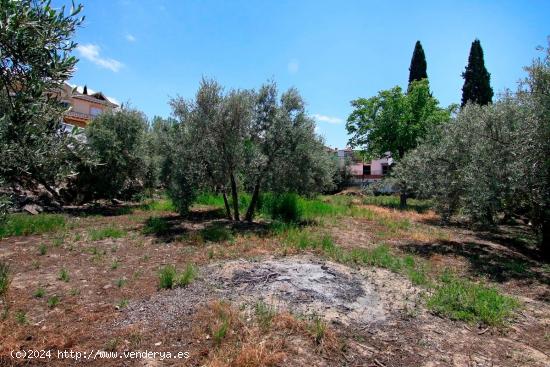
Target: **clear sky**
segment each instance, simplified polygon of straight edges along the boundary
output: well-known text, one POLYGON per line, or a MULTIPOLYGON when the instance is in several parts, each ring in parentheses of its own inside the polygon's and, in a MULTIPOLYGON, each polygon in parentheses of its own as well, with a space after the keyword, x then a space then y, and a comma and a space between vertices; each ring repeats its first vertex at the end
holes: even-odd
MULTIPOLYGON (((461 74, 466 64, 471 43, 476 37, 480 39, 485 53, 485 64, 491 75, 491 83, 496 94, 506 88, 515 88, 518 80, 524 76, 523 67, 539 54, 535 49, 539 45, 545 46, 550 32, 550 1, 350 1, 262 0, 258 1, 156 0, 141 1, 119 0, 84 0, 85 25, 77 32, 76 40, 80 45, 76 53, 80 59, 72 83, 88 86, 124 102, 128 101, 151 117, 157 115, 168 117, 171 112, 167 102, 173 96, 193 97, 202 76, 213 77, 228 88, 256 88, 269 79, 276 80, 281 90, 293 86, 298 88, 307 102, 308 112, 318 120, 318 132, 325 137, 328 145, 342 147, 348 142, 344 123, 351 111, 350 101, 358 97, 368 97, 396 85, 406 86, 410 61, 415 41, 420 39, 426 54, 429 78, 433 93, 444 106, 460 102, 462 82, 461 74)), ((57 0, 56 5, 70 2, 57 0)))

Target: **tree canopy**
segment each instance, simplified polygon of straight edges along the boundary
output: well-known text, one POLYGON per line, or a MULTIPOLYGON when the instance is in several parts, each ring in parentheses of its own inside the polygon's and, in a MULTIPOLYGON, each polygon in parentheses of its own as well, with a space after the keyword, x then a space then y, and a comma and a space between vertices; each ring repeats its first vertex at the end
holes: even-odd
POLYGON ((419 81, 423 79, 428 79, 427 72, 427 65, 424 51, 420 42, 421 41, 417 41, 413 53, 409 69, 409 76, 408 83, 410 84, 414 81, 419 81))

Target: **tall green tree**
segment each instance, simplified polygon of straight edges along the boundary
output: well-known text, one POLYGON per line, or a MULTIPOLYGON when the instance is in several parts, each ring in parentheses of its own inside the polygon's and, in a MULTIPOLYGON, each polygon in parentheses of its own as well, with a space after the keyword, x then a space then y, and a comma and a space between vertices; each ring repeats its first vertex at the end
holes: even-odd
POLYGON ((81 10, 80 5, 68 10, 63 7, 56 9, 47 0, 0 0, 0 149, 2 156, 0 163, 0 177, 7 186, 16 186, 31 189, 41 186, 50 192, 54 197, 60 198, 55 186, 58 181, 74 173, 73 158, 79 154, 78 150, 81 145, 74 136, 60 133, 59 129, 61 118, 65 108, 55 97, 56 92, 73 73, 77 59, 71 55, 76 45, 72 40, 75 31, 84 19, 78 15, 81 10))
POLYGON ((462 101, 461 105, 465 106, 468 102, 480 105, 486 105, 492 102, 493 92, 490 82, 490 74, 487 70, 484 63, 484 54, 479 40, 477 39, 472 42, 468 62, 465 71, 461 74, 464 79, 464 84, 462 90, 462 101))
POLYGON ((428 79, 427 72, 427 65, 424 51, 420 42, 421 41, 417 41, 413 53, 409 69, 409 79, 408 81, 409 85, 414 81, 419 81, 423 79, 428 79))
MULTIPOLYGON (((430 93, 428 81, 425 79, 420 81, 413 81, 409 87, 408 93, 405 94, 399 86, 379 92, 377 96, 369 98, 360 98, 351 102, 354 109, 348 119, 346 126, 348 132, 351 136, 349 143, 351 147, 360 147, 370 154, 380 156, 389 151, 398 163, 406 153, 417 146, 422 138, 428 134, 434 127, 450 118, 449 110, 439 108, 439 102, 430 93)), ((406 207, 406 187, 402 184, 401 191, 401 205, 406 207)))

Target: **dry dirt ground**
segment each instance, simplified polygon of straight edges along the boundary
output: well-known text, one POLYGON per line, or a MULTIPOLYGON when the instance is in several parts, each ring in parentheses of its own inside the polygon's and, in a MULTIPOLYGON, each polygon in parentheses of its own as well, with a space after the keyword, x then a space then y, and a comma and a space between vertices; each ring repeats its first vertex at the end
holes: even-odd
POLYGON ((236 225, 220 218, 217 212, 205 207, 195 208, 190 218, 183 219, 173 213, 136 210, 119 215, 117 210, 95 215, 71 214, 68 229, 49 234, 0 239, 0 259, 10 265, 13 276, 9 292, 2 305, 5 311, 0 322, 0 365, 51 365, 206 366, 477 366, 550 366, 550 267, 537 261, 535 253, 522 240, 528 233, 524 228, 509 226, 492 232, 474 231, 464 228, 439 226, 435 213, 402 212, 382 207, 368 206, 377 215, 373 218, 324 218, 314 230, 329 232, 338 246, 348 249, 374 246, 383 242, 389 244, 396 254, 410 254, 425 261, 434 277, 445 268, 450 268, 464 276, 489 283, 521 300, 521 308, 506 326, 488 328, 442 318, 432 314, 425 307, 426 289, 412 285, 406 277, 381 268, 338 264, 315 252, 283 248, 280 238, 268 232, 265 224, 236 225), (173 264, 181 271, 189 262, 197 265, 198 276, 189 286, 159 291, 158 271, 161 266, 173 264), (200 232, 214 223, 232 228, 235 237, 217 242, 205 241, 200 232), (185 352, 185 358, 119 358, 121 353, 130 351, 185 352), (160 236, 143 234, 144 223, 151 215, 164 217, 170 228, 160 236), (52 358, 12 359, 10 351, 52 350, 52 358), (92 240, 92 230, 113 226, 123 230, 123 237, 92 240), (59 358, 58 350, 82 352, 81 359, 59 358), (99 351, 120 353, 116 358, 100 358, 99 351), (407 221, 407 226, 389 226, 386 220, 407 221), (48 249, 43 256, 38 252, 41 243, 48 249), (40 298, 34 294, 42 287, 45 294, 40 298), (47 304, 54 295, 59 304, 47 304), (69 277, 59 279, 63 268, 69 277))

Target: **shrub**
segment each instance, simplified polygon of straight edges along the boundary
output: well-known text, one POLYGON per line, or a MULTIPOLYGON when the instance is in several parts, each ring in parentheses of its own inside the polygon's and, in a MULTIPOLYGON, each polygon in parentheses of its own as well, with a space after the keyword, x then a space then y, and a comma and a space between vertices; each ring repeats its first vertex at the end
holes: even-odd
POLYGON ((19 213, 8 215, 5 223, 0 223, 0 238, 4 237, 37 234, 56 231, 64 227, 66 223, 64 215, 54 214, 45 214, 43 213, 35 215, 31 215, 19 213))
POLYGON ((497 289, 479 284, 466 280, 460 279, 447 272, 441 278, 442 283, 428 300, 427 305, 433 312, 453 319, 471 322, 478 322, 493 326, 503 324, 507 319, 511 317, 512 313, 519 305, 518 301, 511 297, 501 294, 497 289))
POLYGON ((197 270, 195 266, 192 264, 187 264, 184 271, 180 274, 178 276, 177 282, 178 286, 184 287, 190 284, 195 278, 197 274, 197 270))

